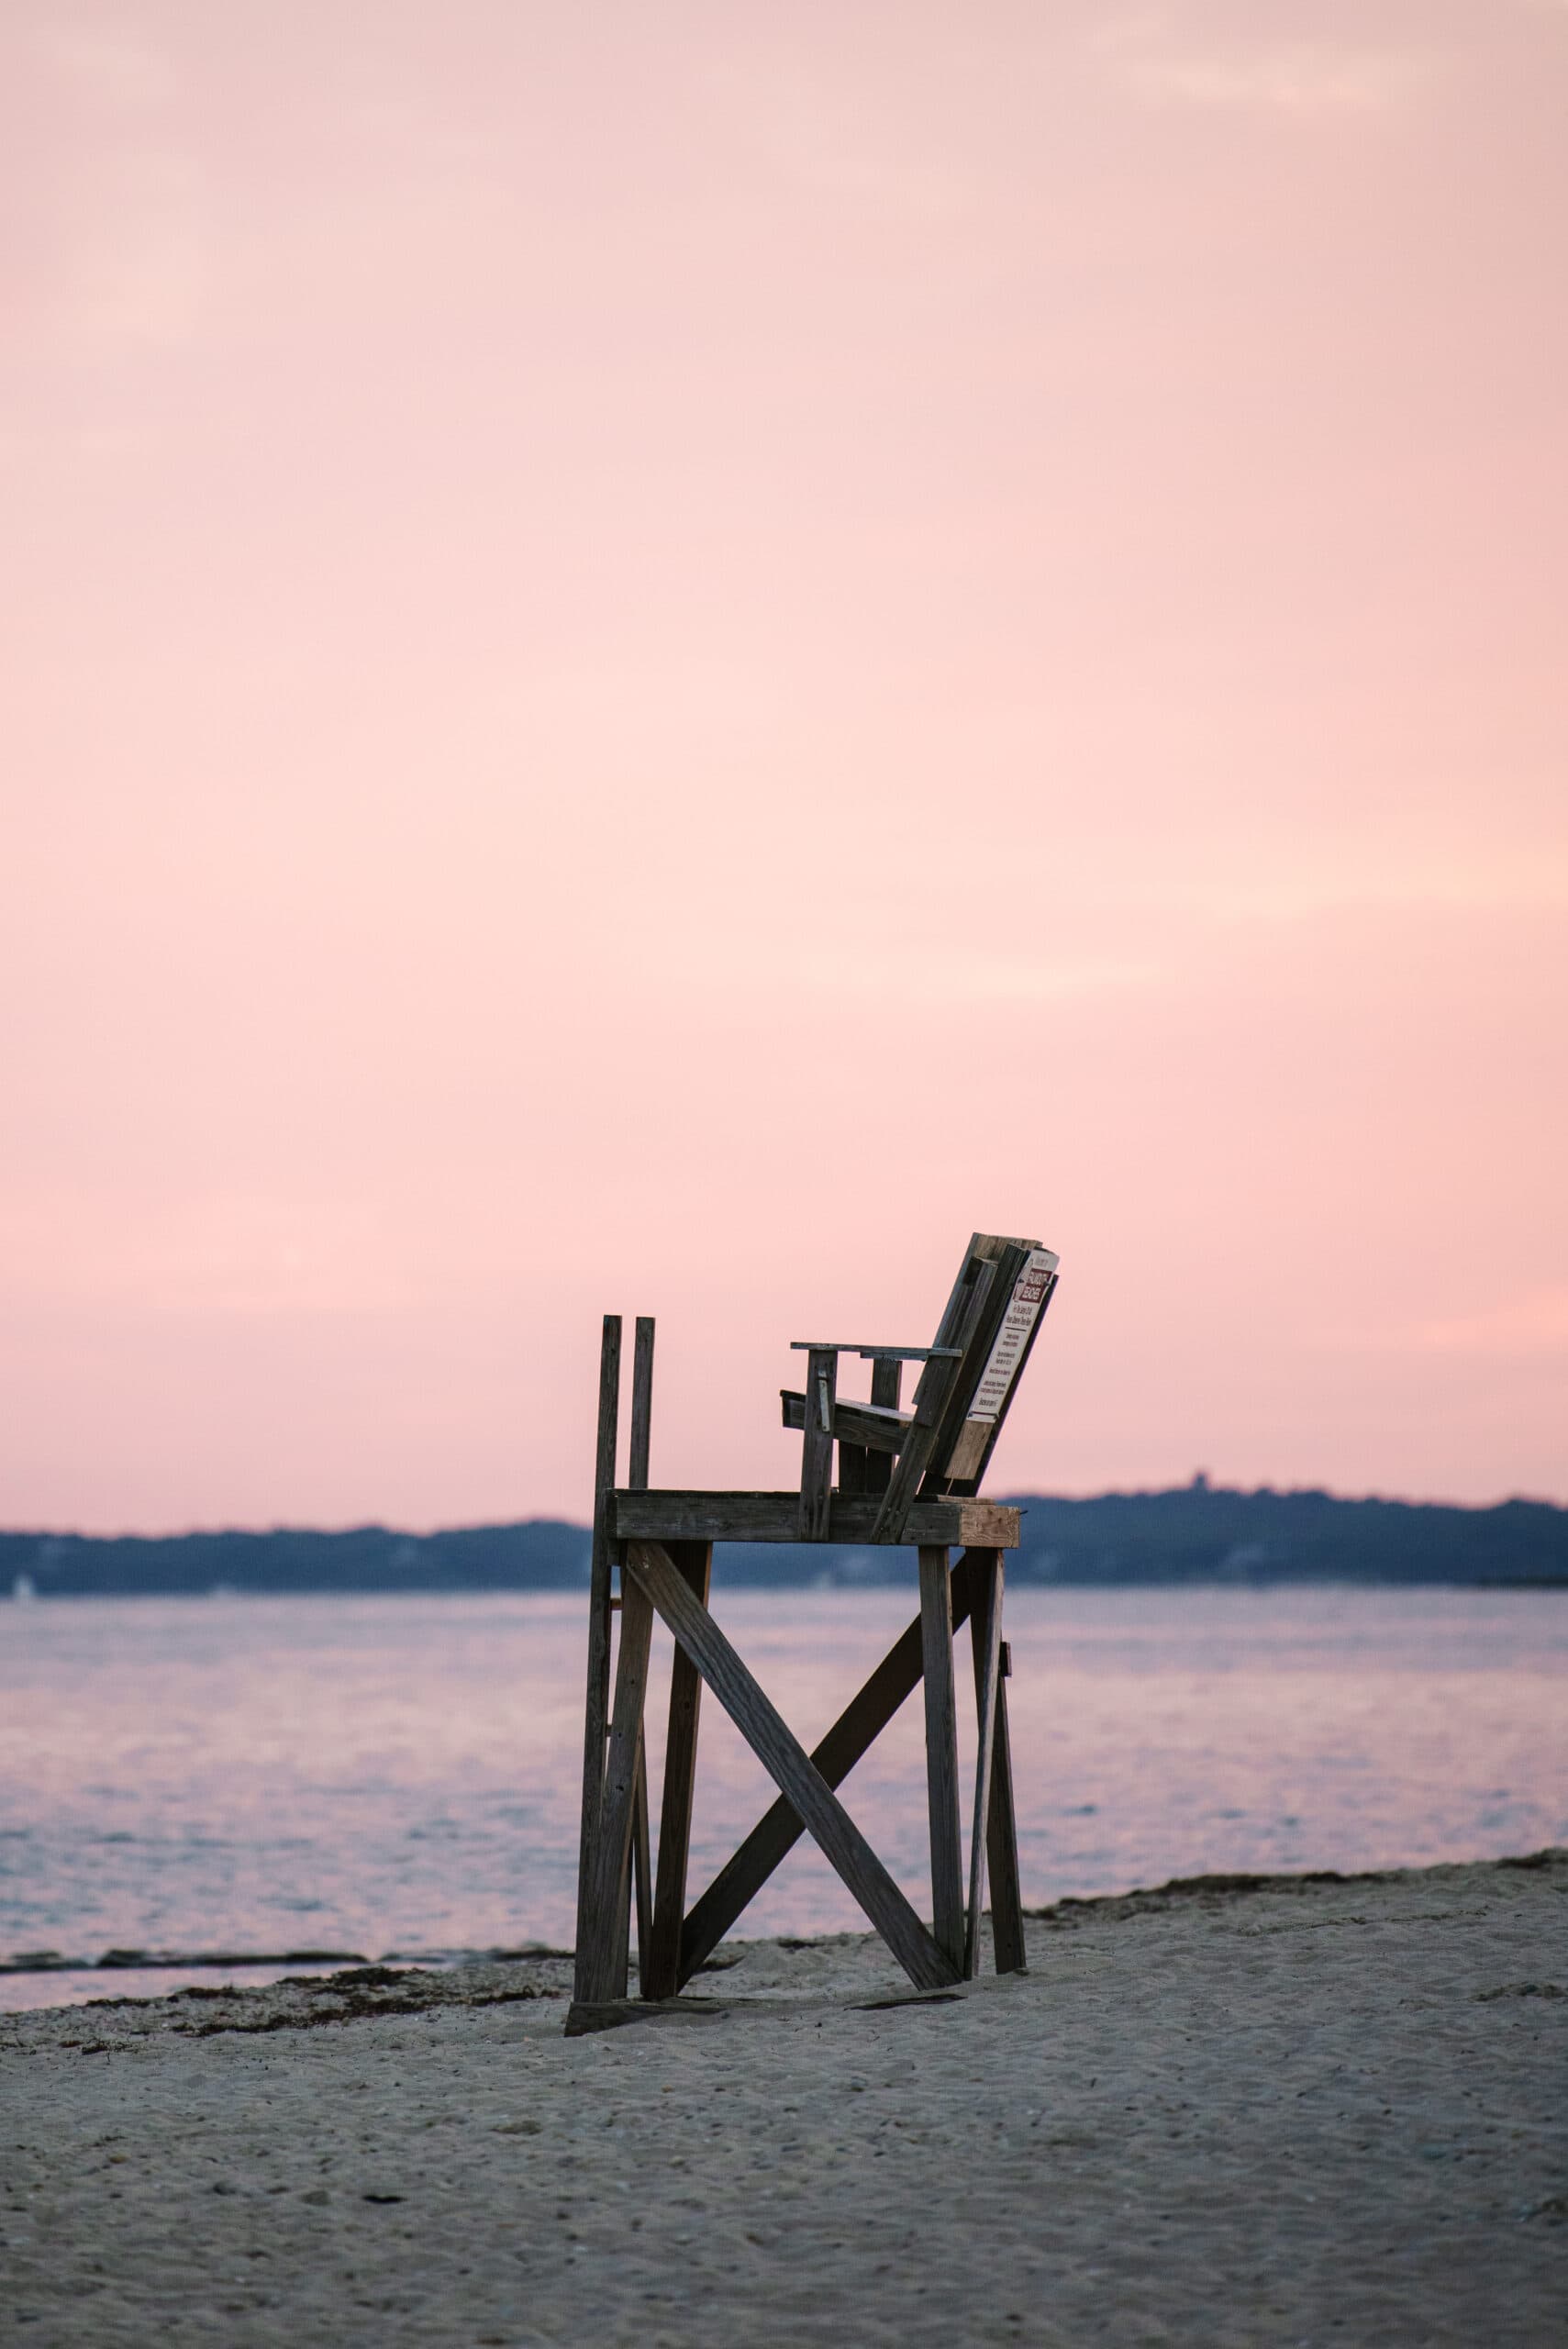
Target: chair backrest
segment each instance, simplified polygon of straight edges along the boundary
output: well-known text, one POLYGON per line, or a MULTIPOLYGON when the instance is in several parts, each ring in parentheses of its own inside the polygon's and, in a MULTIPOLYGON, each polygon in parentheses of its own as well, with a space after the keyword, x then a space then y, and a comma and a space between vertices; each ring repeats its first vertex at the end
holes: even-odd
MULTIPOLYGON (((920 1383, 940 1379, 942 1402, 919 1486, 921 1498, 976 1494, 1056 1284, 1059 1257, 1034 1240, 976 1233, 972 1237, 933 1343, 962 1350, 956 1364, 929 1362, 920 1383)), ((915 1397, 916 1417, 919 1417, 920 1391, 915 1397)))
POLYGON ((835 1440, 839 1445, 841 1497, 881 1495, 869 1538, 877 1543, 903 1542, 916 1501, 975 1497, 1057 1280, 1058 1258, 1034 1240, 973 1234, 931 1347, 879 1347, 795 1340, 791 1349, 807 1353, 806 1392, 780 1391, 784 1424, 804 1430, 797 1538, 826 1540, 832 1513, 831 1468, 835 1440), (871 1407, 839 1402, 836 1392, 839 1357, 847 1351, 871 1355, 876 1364, 871 1407), (924 1357, 910 1412, 897 1410, 898 1370, 902 1361, 924 1357))

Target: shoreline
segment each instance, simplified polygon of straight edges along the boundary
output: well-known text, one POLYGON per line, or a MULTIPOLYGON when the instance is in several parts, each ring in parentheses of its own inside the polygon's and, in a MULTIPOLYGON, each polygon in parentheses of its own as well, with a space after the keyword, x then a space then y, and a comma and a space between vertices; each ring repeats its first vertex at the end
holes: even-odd
POLYGON ((1568 2296, 1568 1851, 1353 1876, 1195 1877, 1031 1914, 1029 1973, 919 1998, 871 1936, 727 1943, 716 1975, 637 2028, 565 2038, 571 1968, 557 1955, 408 1972, 373 1965, 242 1991, 208 1984, 161 2000, 113 2000, 0 2017, 0 2098, 7 2119, 0 2299, 17 2337, 72 2349, 331 2342, 364 2349, 594 2343, 685 2349, 751 2333, 769 2349, 867 2342, 1190 2343, 1197 2349, 1309 2343, 1534 2346, 1559 2336, 1568 2296))
MULTIPOLYGON (((46 1980, 66 1976, 87 1984, 109 1976, 179 1976, 316 1967, 453 1968, 547 1959, 573 1960, 573 1951, 535 1940, 510 1946, 386 1951, 380 1954, 309 1947, 280 1952, 187 1952, 112 1946, 95 1958, 65 1956, 52 1950, 20 1952, 0 1961, 0 1982, 46 1980)), ((1553 1865, 1560 1847, 1546 1846, 1533 1853, 1449 1863, 1347 1871, 1328 1868, 1281 1872, 1225 1871, 1174 1877, 1154 1887, 1132 1887, 1119 1893, 1062 1896, 1053 1902, 1023 1909, 1026 1919, 1050 1924, 1089 1912, 1132 1914, 1184 1898, 1233 1897, 1321 1885, 1381 1884, 1439 1865, 1488 1866, 1507 1870, 1537 1870, 1553 1865)), ((780 1947, 801 1946, 823 1936, 771 1936, 780 1947)), ((28 2009, 7 2009, 0 1989, 0 2013, 28 2009)))

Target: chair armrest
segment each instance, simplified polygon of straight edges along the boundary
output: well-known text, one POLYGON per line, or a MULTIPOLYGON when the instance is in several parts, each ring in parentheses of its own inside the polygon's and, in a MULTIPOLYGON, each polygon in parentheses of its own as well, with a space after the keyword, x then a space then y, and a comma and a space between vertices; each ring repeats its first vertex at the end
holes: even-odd
POLYGON ((909 1347, 814 1341, 790 1341, 792 1351, 800 1351, 857 1354, 861 1359, 905 1361, 951 1358, 957 1359, 962 1349, 946 1346, 909 1347))

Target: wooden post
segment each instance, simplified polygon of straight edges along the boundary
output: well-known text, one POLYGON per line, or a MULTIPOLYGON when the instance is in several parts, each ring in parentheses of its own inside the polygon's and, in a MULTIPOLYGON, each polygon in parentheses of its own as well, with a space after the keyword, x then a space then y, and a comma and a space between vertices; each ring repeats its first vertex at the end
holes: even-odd
POLYGON ((639 1727, 632 1799, 632 1820, 627 1856, 626 1873, 617 1910, 619 1948, 617 1976, 624 1989, 629 1979, 631 1931, 634 1914, 637 1925, 639 1972, 651 1929, 651 1872, 645 1729, 639 1727))
MULTIPOLYGON (((658 1855, 658 1871, 651 1934, 639 1969, 639 1987, 644 1998, 673 1998, 680 1987, 680 1955, 694 1798, 698 1731, 703 1681, 686 1650, 677 1645, 673 1666, 658 1855)), ((670 1553, 700 1604, 708 1606, 713 1544, 691 1542, 670 1544, 670 1553)))
MULTIPOLYGON (((633 1822, 628 1858, 631 1881, 621 1905, 623 1955, 619 1970, 623 1992, 629 1968, 629 1934, 635 1899, 639 1986, 650 1945, 653 1900, 645 1728, 639 1726, 633 1801, 633 1822)), ((649 1486, 655 1322, 652 1317, 638 1316, 635 1324, 628 1479, 629 1488, 645 1490, 649 1486)))
POLYGON ((957 1725, 952 1647, 953 1632, 947 1552, 943 1548, 921 1547, 918 1553, 934 1936, 939 1947, 957 1970, 962 1969, 965 1944, 957 1756, 957 1725))
POLYGON ((650 1481, 651 1435, 655 1323, 652 1317, 638 1316, 635 1326, 632 1397, 628 1483, 630 1488, 646 1490, 650 1481))
POLYGON ((621 1317, 605 1315, 602 1330, 597 1434, 591 1560, 583 1794, 579 1860, 575 1960, 577 1997, 582 1998, 588 1959, 595 1867, 602 1804, 609 1693, 611 1572, 610 1497, 615 1485, 620 1368, 621 1317))
MULTIPOLYGON (((645 1728, 639 1739, 630 1859, 637 1935, 639 1976, 640 1983, 652 1934, 652 1876, 645 1728)), ((626 1905, 628 1941, 634 1903, 628 1899, 626 1905)), ((623 1980, 628 1976, 629 1954, 622 1970, 623 1980)))
MULTIPOLYGON (((997 1974, 1026 1971, 1027 1953, 1021 1899, 1006 1687, 1012 1671, 1009 1643, 1000 1641, 998 1659, 994 1754, 987 1839, 995 1957, 997 1974)), ((980 1653, 976 1637, 977 1678, 980 1653)))
POLYGON ((633 1834, 639 1756, 641 1749, 643 1709, 653 1610, 642 1585, 625 1570, 623 1562, 619 1650, 600 1820, 590 1887, 589 1913, 577 1954, 577 1997, 591 2003, 626 1996, 626 1922, 630 1845, 633 1834))
POLYGON ((871 1455, 863 1444, 840 1440, 838 1448, 838 1471, 837 1490, 841 1497, 861 1497, 869 1488, 867 1483, 867 1464, 871 1455))
POLYGON ((836 1350, 813 1348, 808 1350, 800 1492, 799 1538, 804 1541, 825 1541, 828 1536, 834 1440, 832 1430, 838 1362, 836 1350))
MULTIPOLYGON (((874 1406, 896 1410, 900 1406, 903 1365, 899 1360, 878 1357, 873 1361, 871 1399, 874 1406)), ((886 1490, 893 1466, 893 1453, 867 1451, 863 1474, 863 1491, 879 1496, 886 1490)))
POLYGON ((973 1978, 979 1972, 979 1929, 984 1902, 984 1871, 995 1758, 997 1694, 1000 1684, 1002 1559, 999 1550, 973 1554, 973 1598, 971 1620, 976 1693, 977 1746, 975 1787, 972 1822, 968 1905, 964 1949, 965 1978, 973 1978))

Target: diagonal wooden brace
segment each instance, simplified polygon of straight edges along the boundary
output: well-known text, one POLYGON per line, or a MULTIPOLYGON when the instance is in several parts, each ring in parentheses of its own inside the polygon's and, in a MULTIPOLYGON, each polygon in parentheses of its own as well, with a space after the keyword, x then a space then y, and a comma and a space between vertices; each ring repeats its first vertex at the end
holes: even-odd
POLYGON ((627 1545, 625 1580, 647 1596, 917 1987, 935 1989, 961 1979, 957 1967, 945 1955, 725 1635, 661 1544, 633 1541, 627 1545))
MULTIPOLYGON (((693 1906, 681 1934, 679 1982, 683 1987, 725 1937, 806 1830, 788 1797, 780 1796, 693 1906)), ((917 1616, 809 1755, 812 1765, 829 1787, 836 1789, 868 1751, 922 1680, 922 1620, 917 1616)), ((951 1618, 955 1632, 967 1620, 971 1603, 970 1551, 959 1558, 951 1575, 951 1618)))

